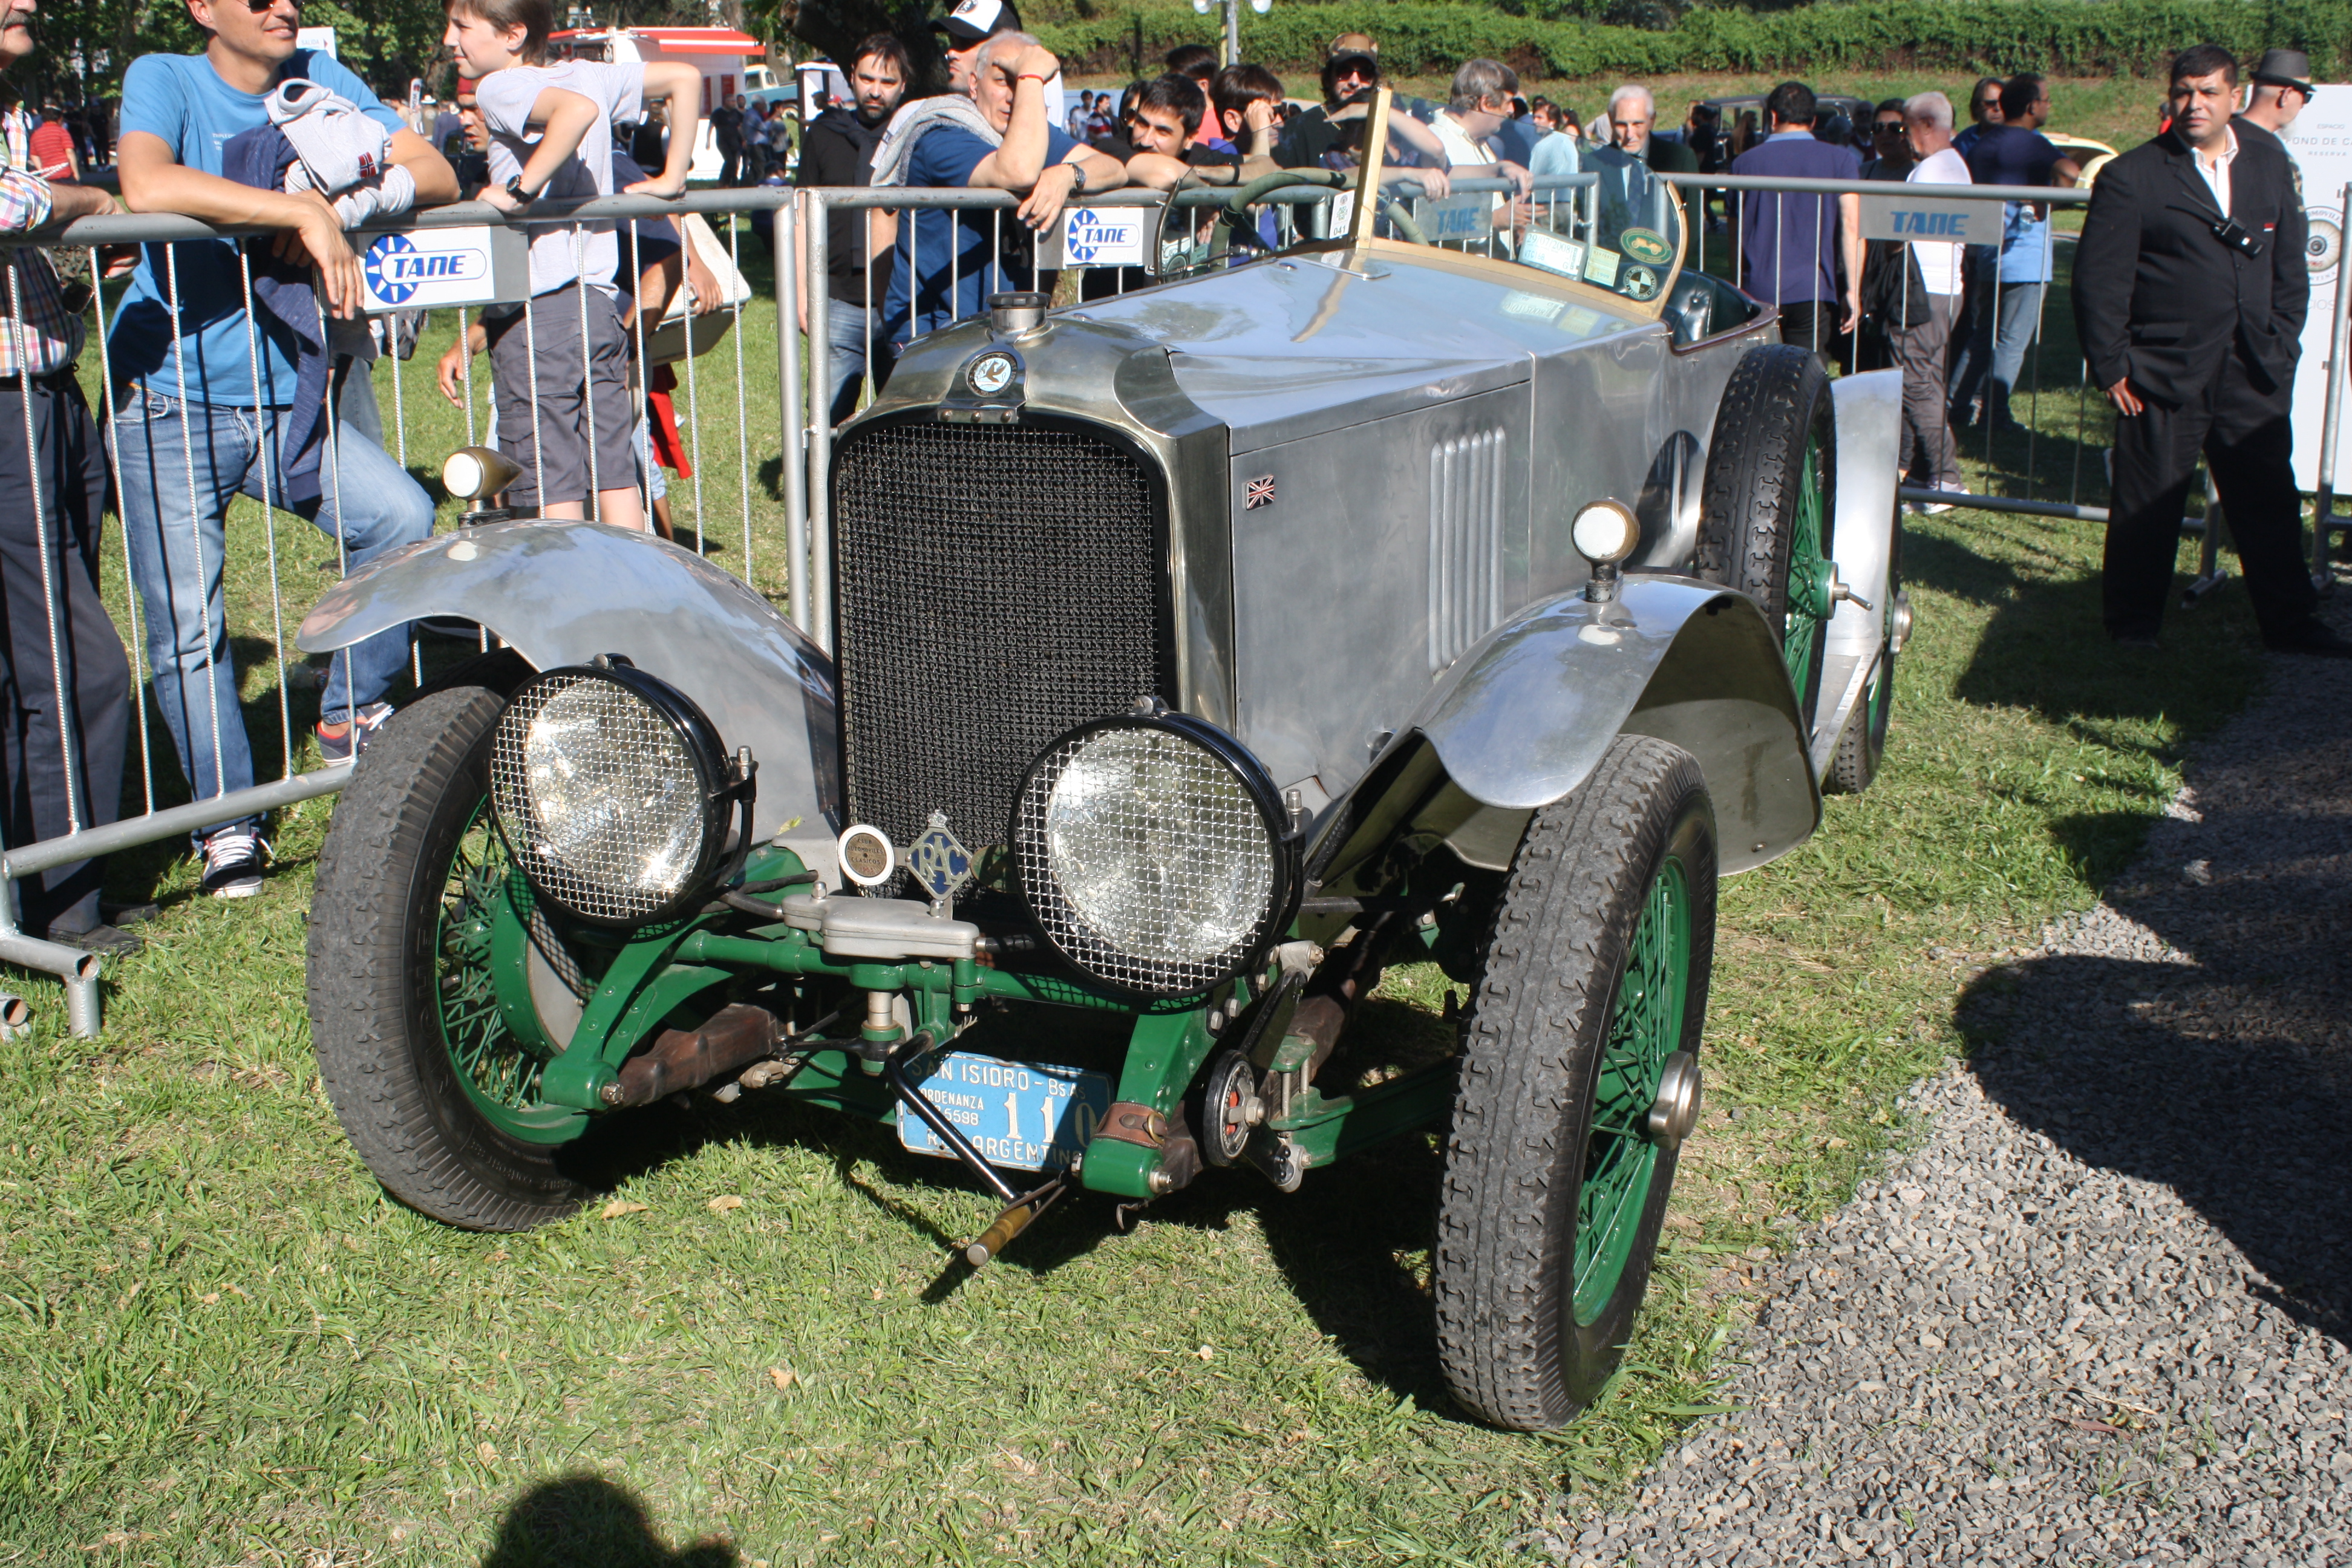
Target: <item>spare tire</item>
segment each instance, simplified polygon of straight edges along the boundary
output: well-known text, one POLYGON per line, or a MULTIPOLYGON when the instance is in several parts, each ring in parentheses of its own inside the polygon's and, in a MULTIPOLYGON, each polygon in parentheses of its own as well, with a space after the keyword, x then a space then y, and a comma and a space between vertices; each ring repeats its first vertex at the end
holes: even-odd
POLYGON ((1784 657, 1810 733, 1815 719, 1830 616, 1815 613, 1803 590, 1832 553, 1835 470, 1835 426, 1828 376, 1814 353, 1793 345, 1773 344, 1751 348, 1736 365, 1720 400, 1702 483, 1696 574, 1742 593, 1755 601, 1781 636, 1784 657), (1792 570, 1800 592, 1791 602, 1792 570))

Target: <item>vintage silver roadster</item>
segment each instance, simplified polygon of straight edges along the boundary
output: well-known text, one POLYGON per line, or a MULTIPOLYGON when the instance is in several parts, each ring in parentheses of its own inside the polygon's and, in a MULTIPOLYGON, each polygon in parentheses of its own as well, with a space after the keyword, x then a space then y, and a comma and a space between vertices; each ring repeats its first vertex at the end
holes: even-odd
MULTIPOLYGON (((1822 787, 1864 788, 1879 762, 1907 613, 1898 577, 1895 374, 1829 378, 1754 299, 1686 268, 1679 204, 1664 189, 1593 202, 1509 239, 1446 243, 1442 203, 1409 212, 1363 180, 1345 231, 1252 257, 1251 187, 1184 276, 1060 311, 1025 295, 909 345, 882 398, 839 432, 830 481, 833 653, 688 549, 598 525, 517 519, 457 529, 384 559, 330 592, 299 635, 317 652, 426 615, 471 618, 507 646, 438 682, 388 722, 343 794, 320 861, 310 925, 310 1008, 324 1085, 360 1155, 398 1199, 457 1226, 516 1230, 565 1216, 592 1194, 575 1156, 599 1124, 679 1093, 779 1095, 893 1123, 906 1147, 959 1161, 995 1198, 966 1255, 982 1264, 1066 1192, 1143 1204, 1222 1168, 1286 1192, 1374 1142, 1415 1132, 1444 1141, 1434 1287, 1442 1362, 1466 1410, 1517 1429, 1565 1423, 1617 1365, 1643 1293, 1681 1144, 1695 1125, 1718 875, 1765 864, 1817 827, 1822 787), (1348 1025, 1387 964, 1435 962, 1466 996, 1446 1048, 1420 1062, 1366 1061, 1348 1025)), ((450 467, 461 489, 495 487, 499 458, 474 451, 450 467)))

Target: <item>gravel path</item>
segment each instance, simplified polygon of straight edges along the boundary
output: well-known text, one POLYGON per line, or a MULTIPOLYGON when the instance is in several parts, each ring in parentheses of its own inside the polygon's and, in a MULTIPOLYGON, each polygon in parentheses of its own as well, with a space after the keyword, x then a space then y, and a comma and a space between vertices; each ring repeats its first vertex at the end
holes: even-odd
POLYGON ((2141 862, 2097 909, 2047 932, 2041 952, 1972 982, 1960 1013, 2000 1040, 1912 1092, 1924 1140, 1761 1278, 1765 1298, 1743 1373, 1726 1394, 1740 1413, 1696 1431, 1645 1481, 1631 1509, 1548 1544, 1565 1562, 1790 1564, 1876 1559, 1893 1563, 2318 1564, 2352 1563, 2352 668, 2278 658, 2270 690, 2204 748, 2141 862))

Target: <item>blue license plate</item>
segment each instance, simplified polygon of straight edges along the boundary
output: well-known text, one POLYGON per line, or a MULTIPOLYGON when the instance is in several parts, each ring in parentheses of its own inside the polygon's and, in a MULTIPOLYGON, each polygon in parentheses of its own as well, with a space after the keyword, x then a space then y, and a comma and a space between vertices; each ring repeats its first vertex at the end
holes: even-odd
MULTIPOLYGON (((1078 1158, 1113 1100, 1112 1084, 1108 1075, 1054 1065, 1011 1062, 975 1054, 952 1052, 926 1058, 912 1077, 926 1097, 992 1164, 1015 1169, 1043 1170, 1066 1168, 1078 1158)), ((953 1158, 952 1153, 928 1123, 901 1106, 896 1114, 901 1143, 909 1151, 953 1158)))

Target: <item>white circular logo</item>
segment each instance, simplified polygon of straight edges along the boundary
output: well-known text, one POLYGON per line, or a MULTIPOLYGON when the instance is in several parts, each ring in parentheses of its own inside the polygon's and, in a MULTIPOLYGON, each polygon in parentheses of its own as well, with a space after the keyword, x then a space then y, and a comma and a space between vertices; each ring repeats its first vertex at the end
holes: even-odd
POLYGON ((992 396, 1002 392, 1010 384, 1014 374, 1014 363, 1011 355, 999 352, 984 354, 972 363, 968 372, 968 383, 974 392, 983 396, 992 396))
POLYGON ((2322 282, 2333 275, 2341 258, 2343 241, 2339 220, 2333 216, 2323 216, 2315 213, 2310 216, 2306 254, 2308 270, 2313 282, 2322 282))

